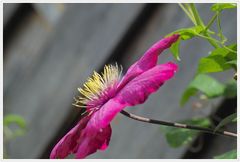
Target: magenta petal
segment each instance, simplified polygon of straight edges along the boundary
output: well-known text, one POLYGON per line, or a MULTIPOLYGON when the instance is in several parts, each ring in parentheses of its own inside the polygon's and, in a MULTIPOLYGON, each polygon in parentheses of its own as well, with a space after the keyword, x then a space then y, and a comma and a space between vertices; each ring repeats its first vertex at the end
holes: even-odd
POLYGON ((98 111, 93 114, 91 120, 90 119, 86 128, 87 129, 97 129, 105 128, 113 119, 119 112, 127 106, 131 106, 142 103, 147 99, 148 95, 149 95, 157 90, 165 81, 169 79, 173 76, 177 69, 177 65, 173 63, 170 62, 165 64, 155 66, 155 67, 143 73, 135 78, 131 81, 121 90, 118 93, 115 97, 111 99, 102 106, 98 111))
POLYGON ((98 149, 102 150, 106 149, 109 143, 111 136, 111 129, 110 125, 109 125, 104 128, 100 129, 96 129, 92 127, 91 128, 87 127, 87 123, 88 123, 90 118, 93 118, 90 116, 86 116, 73 128, 58 142, 52 151, 50 155, 50 159, 57 158, 64 158, 70 154, 75 154, 77 159, 78 158, 84 158, 89 155, 97 151, 98 149))
POLYGON ((86 127, 88 120, 89 122, 90 117, 88 115, 79 121, 78 124, 67 133, 55 146, 52 151, 50 155, 50 157, 51 159, 56 158, 64 158, 70 154, 76 152, 77 145, 81 135, 81 131, 86 127))
POLYGON ((141 58, 130 67, 125 75, 121 81, 121 82, 118 87, 118 89, 120 89, 131 80, 142 73, 150 69, 156 65, 157 64, 158 56, 162 51, 168 48, 175 42, 178 40, 179 36, 178 34, 174 34, 174 35, 167 37, 157 42, 147 50, 141 58))
POLYGON ((102 144, 100 148, 100 150, 106 150, 108 147, 111 137, 112 130, 110 124, 105 128, 105 134, 106 134, 104 138, 104 142, 102 144))
POLYGON ((173 77, 177 69, 178 68, 176 64, 170 62, 160 65, 158 65, 147 71, 136 77, 125 85, 118 93, 115 97, 119 102, 123 104, 127 104, 130 106, 134 106, 134 105, 143 103, 151 93, 155 92, 165 81, 173 77))
POLYGON ((124 104, 122 104, 113 98, 114 99, 111 99, 102 106, 98 111, 93 114, 91 120, 90 119, 87 127, 93 129, 99 129, 104 128, 108 125, 110 124, 110 123, 117 114, 118 113, 124 108, 128 105, 124 104))
POLYGON ((105 142, 107 142, 106 140, 102 146, 101 146, 100 150, 106 150, 108 146, 109 145, 105 142))
POLYGON ((93 128, 94 127, 84 129, 84 133, 83 133, 81 138, 83 139, 81 143, 79 144, 78 149, 76 154, 76 158, 84 158, 89 155, 96 152, 98 149, 102 150, 106 149, 109 143, 111 136, 111 126, 109 125, 104 128, 98 130, 93 128))

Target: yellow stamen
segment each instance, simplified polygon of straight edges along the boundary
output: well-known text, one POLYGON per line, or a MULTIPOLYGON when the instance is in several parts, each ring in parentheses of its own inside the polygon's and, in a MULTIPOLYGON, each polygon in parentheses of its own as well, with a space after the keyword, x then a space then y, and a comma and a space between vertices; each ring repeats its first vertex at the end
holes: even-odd
MULTIPOLYGON (((72 104, 77 107, 85 107, 88 105, 89 107, 89 103, 91 101, 98 100, 101 96, 105 94, 105 90, 109 88, 113 88, 120 79, 122 71, 122 67, 120 65, 120 69, 116 62, 116 65, 105 65, 102 73, 101 74, 101 75, 95 71, 93 73, 92 77, 88 78, 88 80, 84 83, 83 88, 78 88, 78 90, 82 96, 83 97, 74 98, 75 102, 75 103, 72 104)), ((90 105, 91 106, 98 106, 96 105, 90 105)))

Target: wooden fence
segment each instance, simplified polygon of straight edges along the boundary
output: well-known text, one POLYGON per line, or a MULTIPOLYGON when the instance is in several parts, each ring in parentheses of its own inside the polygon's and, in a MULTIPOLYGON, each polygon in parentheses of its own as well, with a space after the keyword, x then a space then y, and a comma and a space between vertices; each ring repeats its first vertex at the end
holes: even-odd
MULTIPOLYGON (((155 42, 174 30, 192 25, 177 4, 28 4, 27 12, 22 12, 23 4, 4 4, 4 108, 4 115, 11 113, 22 115, 26 119, 28 126, 28 131, 25 136, 16 139, 10 142, 7 148, 10 158, 47 158, 53 146, 78 120, 80 116, 80 110, 71 105, 74 97, 77 93, 77 87, 81 86, 93 70, 101 71, 103 64, 117 62, 123 65, 124 71, 135 61, 155 42), (21 15, 21 19, 17 22, 15 18, 21 15)), ((209 52, 212 48, 200 39, 194 39, 181 44, 181 62, 178 62, 180 68, 175 78, 168 82, 156 93, 150 97, 146 103, 126 109, 140 115, 163 120, 172 121, 187 119, 193 117, 208 116, 215 112, 214 108, 221 103, 222 99, 213 100, 211 104, 201 109, 193 108, 193 104, 196 100, 192 99, 185 107, 179 107, 179 101, 182 93, 194 75, 197 65, 198 59, 209 52)), ((182 158, 189 149, 189 146, 174 148, 169 147, 163 134, 158 126, 146 124, 134 121, 119 114, 112 124, 113 132, 109 148, 105 152, 99 151, 88 158, 182 158)), ((210 158, 227 150, 236 147, 236 140, 213 137, 214 145, 208 148, 209 152, 201 153, 200 158, 210 158)), ((236 11, 229 11, 223 14, 222 21, 227 22, 221 25, 230 41, 236 41, 236 11)), ((196 4, 205 21, 209 21, 210 9, 211 4, 196 4)), ((159 57, 159 63, 163 63, 174 59, 168 50, 159 57)), ((216 75, 223 82, 234 73, 230 71, 227 73, 216 75)))

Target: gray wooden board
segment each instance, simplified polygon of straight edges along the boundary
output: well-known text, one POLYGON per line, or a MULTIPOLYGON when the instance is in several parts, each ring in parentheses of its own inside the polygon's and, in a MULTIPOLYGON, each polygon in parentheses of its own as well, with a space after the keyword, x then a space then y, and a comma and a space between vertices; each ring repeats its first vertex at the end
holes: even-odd
POLYGON ((20 5, 16 3, 5 3, 3 6, 3 25, 5 26, 9 21, 13 15, 19 7, 20 5))
MULTIPOLYGON (((18 46, 12 46, 16 48, 15 53, 11 53, 13 56, 7 59, 14 58, 17 64, 13 67, 7 65, 8 61, 6 60, 4 66, 4 114, 13 113, 21 115, 27 120, 28 126, 28 133, 24 136, 12 141, 9 146, 9 155, 13 158, 38 158, 42 153, 50 141, 64 123, 63 122, 70 111, 69 107, 73 101, 73 97, 76 93, 78 87, 84 82, 88 75, 90 75, 94 69, 98 69, 110 55, 132 23, 144 7, 143 4, 85 4, 72 4, 66 6, 66 11, 55 29, 50 33, 45 45, 37 54, 37 62, 28 62, 28 55, 32 54, 27 50, 31 47, 31 43, 25 47, 26 51, 17 52, 18 46), (26 63, 32 65, 24 66, 26 63)), ((28 38, 34 41, 39 36, 32 33, 32 37, 28 38)), ((20 42, 25 40, 18 38, 20 42)))
MULTIPOLYGON (((12 68, 6 65, 4 67, 4 113, 17 113, 24 116, 27 120, 29 124, 29 131, 26 136, 12 141, 9 148, 10 154, 13 158, 37 158, 44 150, 49 141, 64 123, 63 122, 71 111, 70 106, 72 102, 72 98, 76 93, 76 88, 91 74, 92 70, 97 69, 103 64, 119 42, 131 23, 136 17, 142 9, 142 5, 136 4, 121 4, 109 5, 111 4, 93 5, 80 4, 68 6, 62 19, 55 31, 51 33, 46 44, 41 50, 37 52, 41 57, 27 67, 24 66, 24 61, 17 63, 18 58, 24 60, 28 56, 18 56, 17 47, 13 55, 18 66, 12 68), (10 73, 8 69, 14 69, 10 73)), ((216 99, 202 109, 194 109, 191 104, 197 99, 192 99, 184 108, 179 108, 179 100, 184 89, 192 78, 197 66, 197 60, 208 52, 212 48, 201 39, 194 39, 181 44, 181 62, 179 62, 179 71, 173 79, 169 81, 156 93, 150 96, 144 104, 126 109, 137 114, 162 120, 175 121, 189 118, 195 116, 205 116, 211 114, 211 104, 218 105, 221 99, 216 99)), ((105 151, 100 151, 88 157, 91 158, 181 158, 188 146, 176 149, 170 148, 166 142, 165 139, 158 126, 138 122, 127 118, 119 114, 112 124, 113 133, 109 148, 105 151)), ((165 4, 157 9, 157 10, 147 21, 142 23, 141 30, 129 44, 128 49, 123 53, 120 60, 125 70, 142 55, 145 50, 153 43, 174 30, 192 25, 179 7, 175 4, 165 4)), ((228 11, 222 15, 223 22, 228 22, 221 25, 230 41, 236 41, 236 12, 228 11)), ((200 14, 205 20, 209 20, 210 9, 210 4, 206 5, 199 5, 200 14)), ((158 63, 162 63, 173 59, 169 51, 162 53, 158 63)), ((217 77, 223 81, 232 76, 233 70, 226 73, 220 73, 217 77)))
MULTIPOLYGON (((209 51, 213 49, 210 45, 201 39, 192 39, 181 44, 181 62, 178 62, 179 66, 179 70, 174 78, 169 81, 157 92, 149 97, 149 98, 144 104, 125 109, 130 112, 155 119, 170 121, 175 121, 187 119, 194 117, 199 117, 208 116, 220 102, 220 98, 214 100, 198 110, 191 105, 198 99, 194 98, 183 107, 178 106, 181 95, 189 82, 194 76, 199 58, 207 55, 209 51)), ((172 148, 168 145, 163 134, 160 130, 159 126, 143 123, 129 119, 120 114, 119 114, 112 124, 113 133, 109 147, 106 151, 99 151, 88 158, 174 158, 181 158, 186 151, 188 147, 172 148)), ((166 5, 159 7, 150 19, 145 24, 141 32, 134 39, 130 44, 128 49, 123 54, 121 62, 125 70, 142 55, 145 50, 156 41, 173 31, 183 27, 193 26, 178 5, 174 4, 166 4, 166 5)), ((222 20, 222 26, 224 34, 228 37, 230 43, 236 42, 236 11, 227 11, 223 13, 222 20)), ((206 22, 210 19, 209 15, 213 15, 210 11, 211 4, 198 4, 200 14, 206 22)), ((223 82, 226 82, 228 78, 231 78, 234 72, 232 70, 214 75, 223 82)), ((159 57, 159 63, 162 63, 173 60, 169 50, 168 50, 159 57)), ((228 139, 232 141, 232 143, 228 148, 224 148, 224 145, 217 143, 212 149, 215 147, 222 147, 221 150, 227 150, 236 147, 236 139, 228 139)), ((212 154, 208 154, 206 157, 215 156, 217 152, 211 152, 212 154)))

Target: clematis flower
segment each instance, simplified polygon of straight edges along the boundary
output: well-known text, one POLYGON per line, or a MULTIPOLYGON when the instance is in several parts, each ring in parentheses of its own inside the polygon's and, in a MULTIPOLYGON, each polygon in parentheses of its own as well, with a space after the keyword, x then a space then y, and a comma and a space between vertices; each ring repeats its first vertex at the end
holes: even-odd
POLYGON ((78 107, 82 107, 86 108, 86 115, 78 122, 76 126, 69 131, 56 145, 51 152, 50 158, 64 158, 70 154, 75 154, 75 158, 83 158, 99 150, 105 150, 108 146, 111 136, 111 128, 110 123, 119 112, 126 107, 144 103, 150 94, 158 90, 164 83, 166 81, 173 77, 178 68, 176 64, 169 62, 157 66, 158 55, 164 50, 170 47, 179 37, 179 35, 175 34, 165 38, 155 43, 151 48, 146 51, 142 57, 129 68, 125 75, 121 79, 122 68, 117 65, 106 65, 101 75, 96 72, 94 72, 92 77, 87 80, 83 87, 78 89, 81 95, 76 98, 74 105, 78 107))

